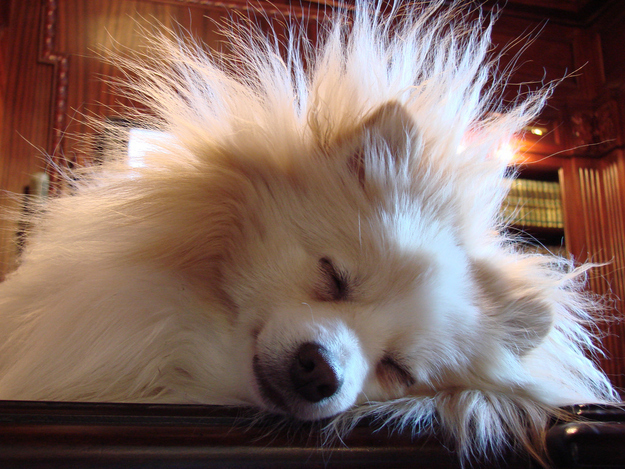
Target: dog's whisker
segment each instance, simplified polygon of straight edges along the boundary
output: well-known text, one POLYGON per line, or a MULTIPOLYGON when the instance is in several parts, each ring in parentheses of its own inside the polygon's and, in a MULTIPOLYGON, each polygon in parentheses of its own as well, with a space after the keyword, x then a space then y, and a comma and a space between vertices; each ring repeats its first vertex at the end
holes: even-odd
POLYGON ((358 237, 360 250, 362 251, 362 240, 361 221, 361 217, 360 210, 358 210, 358 237))
POLYGON ((306 302, 302 302, 302 305, 306 305, 309 308, 312 322, 313 324, 315 323, 315 319, 313 310, 311 306, 307 303, 306 302))

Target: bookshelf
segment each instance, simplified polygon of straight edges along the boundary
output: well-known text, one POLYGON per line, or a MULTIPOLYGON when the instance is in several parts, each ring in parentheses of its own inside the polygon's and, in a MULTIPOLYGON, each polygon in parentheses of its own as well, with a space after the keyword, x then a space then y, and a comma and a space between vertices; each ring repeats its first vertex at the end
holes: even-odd
POLYGON ((546 252, 566 256, 567 252, 565 245, 564 232, 564 220, 562 194, 558 172, 548 171, 534 171, 521 171, 519 177, 509 180, 510 191, 502 206, 502 215, 509 224, 508 230, 513 234, 521 235, 521 239, 525 240, 525 246, 528 250, 546 252))

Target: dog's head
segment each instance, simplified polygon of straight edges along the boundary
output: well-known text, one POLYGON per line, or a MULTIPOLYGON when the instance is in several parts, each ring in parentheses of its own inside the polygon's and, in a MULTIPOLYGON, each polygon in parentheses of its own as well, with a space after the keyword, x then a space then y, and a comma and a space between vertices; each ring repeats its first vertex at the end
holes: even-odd
POLYGON ((247 199, 241 203, 233 244, 221 266, 222 285, 237 312, 236 327, 252 340, 250 361, 252 398, 260 407, 306 419, 318 419, 336 414, 359 402, 385 400, 411 394, 431 394, 442 388, 465 386, 479 373, 485 381, 508 356, 518 356, 533 347, 548 331, 552 320, 549 306, 534 298, 515 297, 505 279, 496 278, 488 263, 475 261, 460 229, 467 213, 458 213, 472 195, 459 193, 447 185, 457 175, 444 173, 423 155, 428 149, 405 107, 392 101, 369 114, 352 130, 322 145, 317 139, 294 164, 283 167, 265 165, 247 176, 247 199), (512 318, 499 318, 486 303, 519 303, 512 318), (506 332, 506 320, 522 323, 525 333, 517 336, 506 332), (501 354, 497 364, 488 369, 488 354, 501 354))

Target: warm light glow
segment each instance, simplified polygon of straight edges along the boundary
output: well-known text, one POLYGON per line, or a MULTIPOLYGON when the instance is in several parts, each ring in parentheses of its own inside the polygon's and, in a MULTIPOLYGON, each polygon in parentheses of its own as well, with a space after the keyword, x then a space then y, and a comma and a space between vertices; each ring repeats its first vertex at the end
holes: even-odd
MULTIPOLYGON (((516 162, 521 157, 524 141, 514 137, 509 140, 504 142, 500 142, 498 147, 494 150, 491 150, 485 157, 488 159, 496 159, 508 165, 517 163, 516 162)), ((485 146, 484 143, 491 143, 478 140, 475 134, 467 133, 456 149, 456 153, 459 155, 466 151, 475 152, 479 152, 483 150, 485 146)))
POLYGON ((515 151, 510 143, 503 144, 496 150, 495 155, 496 158, 508 164, 512 163, 515 157, 515 151))
POLYGON ((530 132, 535 135, 540 136, 541 136, 544 134, 544 130, 540 128, 536 127, 532 127, 531 129, 530 127, 530 132))

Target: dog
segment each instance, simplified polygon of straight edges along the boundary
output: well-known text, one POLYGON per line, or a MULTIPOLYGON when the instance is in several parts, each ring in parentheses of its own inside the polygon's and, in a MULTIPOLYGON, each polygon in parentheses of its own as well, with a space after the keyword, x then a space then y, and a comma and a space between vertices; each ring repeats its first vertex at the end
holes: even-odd
POLYGON ((562 405, 617 402, 617 393, 592 358, 598 351, 592 331, 601 303, 582 292, 587 265, 575 268, 570 260, 523 252, 507 232, 499 211, 506 194, 506 163, 492 155, 537 116, 553 88, 549 85, 521 96, 514 105, 504 105, 500 96, 506 77, 498 73, 489 40, 492 18, 481 16, 476 21, 460 6, 446 7, 441 0, 384 12, 383 3, 358 2, 353 12, 337 12, 314 48, 296 25, 283 43, 241 24, 228 34, 237 59, 232 63, 192 42, 152 37, 157 54, 119 60, 128 78, 123 92, 152 111, 136 119, 171 136, 135 168, 114 154, 98 168, 83 171, 69 194, 49 200, 38 214, 18 269, 0 286, 0 398, 26 400, 191 403, 247 406, 305 421, 329 420, 327 425, 342 434, 366 416, 400 430, 439 433, 453 441, 462 459, 518 445, 539 456, 544 428, 562 405))

